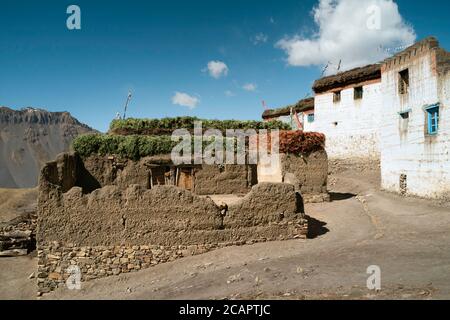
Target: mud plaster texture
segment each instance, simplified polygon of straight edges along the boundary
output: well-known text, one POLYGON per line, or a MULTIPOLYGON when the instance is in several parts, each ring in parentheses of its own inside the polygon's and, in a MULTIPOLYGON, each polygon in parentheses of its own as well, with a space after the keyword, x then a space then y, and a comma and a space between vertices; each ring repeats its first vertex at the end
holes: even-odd
MULTIPOLYGON (((156 156, 143 158, 138 161, 134 161, 125 159, 110 159, 106 156, 92 156, 83 160, 83 165, 86 170, 101 186, 110 185, 116 185, 121 188, 125 188, 132 184, 138 184, 147 188, 149 187, 149 177, 151 174, 151 168, 157 166, 173 166, 172 162, 170 156, 156 156)), ((198 195, 221 194, 245 194, 249 192, 252 186, 256 184, 256 165, 204 165, 193 165, 193 191, 198 195)))
POLYGON ((213 165, 205 165, 195 171, 194 181, 195 183, 194 192, 199 195, 218 194, 247 194, 251 189, 251 187, 257 183, 257 176, 256 165, 225 165, 221 166, 213 165))
POLYGON ((330 197, 327 190, 328 166, 328 159, 326 151, 322 150, 311 153, 307 156, 300 156, 289 154, 280 154, 281 160, 281 167, 283 182, 294 185, 295 189, 301 194, 304 203, 317 203, 330 201, 330 197))
POLYGON ((305 238, 308 230, 300 198, 293 185, 266 183, 255 185, 247 196, 227 209, 219 208, 209 197, 201 198, 187 190, 172 186, 154 186, 151 190, 136 184, 125 188, 109 185, 90 191, 94 187, 90 177, 78 175, 86 173, 84 165, 76 155, 66 154, 45 166, 41 173, 39 190, 37 240, 38 254, 38 282, 39 294, 48 292, 65 282, 68 276, 67 269, 68 265, 76 265, 81 268, 82 281, 137 270, 182 257, 205 252, 223 246, 248 244, 257 242, 298 238, 305 238))

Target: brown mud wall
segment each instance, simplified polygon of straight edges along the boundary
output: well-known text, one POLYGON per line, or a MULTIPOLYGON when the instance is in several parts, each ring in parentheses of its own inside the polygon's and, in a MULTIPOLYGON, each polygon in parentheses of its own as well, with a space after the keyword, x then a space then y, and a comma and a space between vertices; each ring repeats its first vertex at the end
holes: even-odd
POLYGON ((326 153, 323 149, 309 154, 308 156, 300 156, 289 154, 280 154, 281 160, 281 170, 284 184, 286 183, 294 185, 296 190, 301 194, 305 203, 329 201, 329 195, 327 190, 328 168, 328 158, 326 153))
POLYGON ((253 185, 257 184, 257 172, 256 165, 225 165, 221 166, 215 165, 203 165, 200 169, 196 169, 194 179, 195 185, 194 192, 199 195, 218 194, 244 194, 248 193, 253 185))
MULTIPOLYGON (((126 188, 130 185, 137 184, 145 188, 150 188, 150 183, 151 169, 158 165, 164 167, 169 167, 173 166, 169 156, 161 156, 147 157, 143 158, 138 161, 114 159, 103 156, 92 156, 82 161, 85 170, 98 182, 97 186, 115 185, 121 188, 126 188)), ((245 194, 249 192, 252 186, 256 184, 256 165, 195 165, 193 172, 193 192, 199 195, 218 194, 245 194)))
POLYGON ((164 262, 230 245, 238 245, 266 241, 299 238, 306 238, 307 224, 294 185, 265 183, 254 186, 249 194, 237 203, 232 205, 228 209, 220 208, 209 198, 201 198, 190 191, 173 186, 155 186, 151 189, 136 184, 123 188, 116 185, 108 185, 94 190, 96 178, 84 167, 84 163, 75 155, 65 154, 44 167, 41 174, 39 190, 37 239, 38 253, 38 285, 40 293, 44 293, 64 284, 69 275, 67 268, 71 265, 79 266, 84 281, 100 277, 134 271, 164 262))

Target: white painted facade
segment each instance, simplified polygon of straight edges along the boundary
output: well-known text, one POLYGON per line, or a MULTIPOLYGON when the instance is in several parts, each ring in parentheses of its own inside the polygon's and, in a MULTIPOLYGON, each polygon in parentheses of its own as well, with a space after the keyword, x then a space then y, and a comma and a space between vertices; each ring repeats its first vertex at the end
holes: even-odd
POLYGON ((275 183, 282 183, 283 181, 281 161, 281 157, 277 157, 274 161, 260 162, 258 163, 257 168, 257 177, 258 183, 266 182, 275 183))
POLYGON ((436 61, 436 49, 431 49, 427 43, 385 62, 382 71, 383 113, 380 129, 381 145, 381 166, 382 188, 389 191, 429 198, 450 198, 450 75, 448 71, 440 75, 436 61), (431 136, 428 131, 428 120, 426 108, 434 105, 439 106, 439 126, 437 134, 431 136), (408 93, 400 94, 399 89, 399 72, 407 69, 409 73, 409 86, 408 93), (398 112, 407 112, 410 118, 404 119, 398 112), (401 185, 400 178, 402 174, 406 182, 401 185))
POLYGON ((308 132, 314 132, 315 130, 315 121, 312 119, 308 117, 311 113, 314 117, 314 110, 310 110, 308 111, 298 112, 297 115, 299 123, 300 121, 301 126, 299 126, 296 119, 294 114, 292 115, 288 115, 273 117, 268 120, 276 120, 277 120, 290 125, 292 128, 292 130, 302 130, 308 132))
POLYGON ((450 54, 439 47, 438 41, 433 38, 428 38, 383 62, 381 69, 381 79, 349 85, 336 82, 336 86, 325 92, 316 94, 315 99, 315 125, 307 131, 323 132, 326 136, 326 149, 330 159, 343 159, 380 160, 381 168, 382 188, 389 191, 428 198, 450 199, 450 54), (439 107, 438 133, 430 133, 427 108, 439 107), (401 93, 401 72, 408 69, 408 92, 401 93), (354 88, 363 86, 363 98, 357 100, 354 96, 354 88), (341 91, 341 102, 334 102, 333 95, 337 91, 341 91))
POLYGON ((341 100, 338 102, 334 102, 332 91, 315 95, 315 117, 314 126, 309 131, 323 132, 326 136, 326 150, 330 159, 352 159, 356 158, 367 159, 379 159, 380 155, 379 140, 379 127, 382 116, 382 108, 381 85, 380 81, 374 81, 364 84, 360 84, 341 89, 341 100), (355 99, 354 94, 354 87, 363 86, 363 95, 362 99, 355 99))
POLYGON ((303 130, 306 132, 316 132, 316 131, 315 110, 311 110, 309 111, 303 112, 300 114, 299 115, 300 122, 301 122, 303 126, 303 130), (310 115, 312 115, 312 118, 310 118, 310 115))

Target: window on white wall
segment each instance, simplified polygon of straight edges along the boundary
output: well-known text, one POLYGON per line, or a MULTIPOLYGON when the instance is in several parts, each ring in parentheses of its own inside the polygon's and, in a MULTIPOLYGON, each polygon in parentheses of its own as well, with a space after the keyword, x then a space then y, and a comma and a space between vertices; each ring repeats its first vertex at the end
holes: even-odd
POLYGON ((401 133, 405 135, 408 131, 409 122, 410 114, 411 110, 409 110, 405 111, 399 112, 400 118, 399 128, 401 133))
POLYGON ((427 130, 426 130, 429 135, 435 135, 438 133, 439 127, 439 106, 433 106, 426 109, 427 130))
POLYGON ((407 111, 401 112, 399 113, 401 118, 404 119, 409 119, 410 110, 409 112, 409 110, 407 111))
POLYGON ((314 122, 314 113, 310 113, 312 114, 308 114, 307 119, 308 123, 310 123, 314 122))
POLYGON ((333 93, 333 102, 336 103, 340 102, 341 100, 341 91, 337 91, 333 93))
POLYGON ((357 87, 355 87, 354 90, 354 98, 355 100, 359 100, 363 98, 363 87, 361 86, 357 87))
POLYGON ((407 94, 409 91, 409 83, 410 85, 409 78, 409 69, 402 70, 404 71, 399 72, 399 93, 402 94, 407 94))

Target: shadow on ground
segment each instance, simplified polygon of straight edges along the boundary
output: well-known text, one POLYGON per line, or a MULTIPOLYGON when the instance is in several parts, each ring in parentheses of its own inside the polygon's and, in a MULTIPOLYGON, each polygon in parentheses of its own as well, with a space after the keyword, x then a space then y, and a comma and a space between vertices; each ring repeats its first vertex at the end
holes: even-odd
POLYGON ((307 215, 305 217, 308 221, 308 231, 307 238, 310 239, 314 239, 327 233, 331 230, 325 227, 327 223, 316 219, 307 215))
POLYGON ((356 194, 348 193, 341 193, 331 192, 329 193, 330 197, 330 200, 333 201, 340 201, 350 199, 356 197, 356 194))

